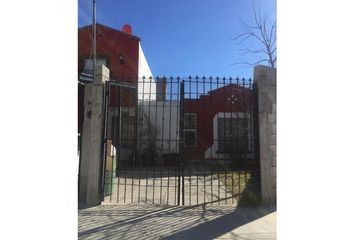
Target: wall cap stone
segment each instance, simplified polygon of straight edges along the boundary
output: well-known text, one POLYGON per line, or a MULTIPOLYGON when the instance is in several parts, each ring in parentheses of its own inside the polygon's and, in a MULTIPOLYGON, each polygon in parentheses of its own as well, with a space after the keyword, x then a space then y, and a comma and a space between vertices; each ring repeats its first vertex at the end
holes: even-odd
POLYGON ((110 70, 105 66, 102 63, 101 65, 97 65, 95 68, 95 72, 94 83, 97 84, 101 84, 107 82, 105 81, 109 81, 110 70))
POLYGON ((257 65, 254 69, 254 82, 258 84, 271 84, 271 85, 275 84, 276 80, 276 68, 272 68, 268 66, 261 65, 257 65))

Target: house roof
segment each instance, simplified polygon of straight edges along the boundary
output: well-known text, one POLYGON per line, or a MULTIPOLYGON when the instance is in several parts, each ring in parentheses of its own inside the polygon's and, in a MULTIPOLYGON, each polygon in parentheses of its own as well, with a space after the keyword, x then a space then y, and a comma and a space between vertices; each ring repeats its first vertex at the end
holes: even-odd
POLYGON ((241 86, 237 84, 229 84, 227 85, 226 85, 210 91, 208 91, 208 94, 214 94, 218 92, 222 92, 227 90, 228 89, 235 91, 251 90, 249 89, 251 88, 247 88, 247 84, 246 86, 241 86))
MULTIPOLYGON (((136 40, 140 41, 140 38, 134 35, 126 33, 111 27, 98 23, 96 23, 96 28, 101 28, 105 29, 109 31, 112 31, 121 35, 125 37, 131 38, 136 40)), ((92 27, 92 23, 91 25, 84 26, 77 29, 80 31, 84 29, 90 28, 92 27)))

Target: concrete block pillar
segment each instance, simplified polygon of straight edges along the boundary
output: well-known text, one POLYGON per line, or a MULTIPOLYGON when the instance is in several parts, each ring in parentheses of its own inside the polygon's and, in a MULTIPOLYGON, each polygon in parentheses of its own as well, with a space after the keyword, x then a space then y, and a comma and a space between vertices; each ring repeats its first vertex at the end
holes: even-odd
POLYGON ((88 207, 95 206, 100 204, 100 198, 99 194, 100 186, 100 169, 102 158, 102 129, 104 117, 103 107, 104 103, 104 83, 109 80, 109 69, 102 65, 95 67, 95 74, 93 83, 87 84, 85 85, 84 106, 84 117, 82 137, 82 143, 80 169, 79 201, 82 206, 88 207))
POLYGON ((276 69, 265 66, 256 66, 254 69, 254 80, 258 88, 258 99, 259 121, 259 132, 260 154, 260 163, 261 185, 261 195, 263 204, 276 204, 276 69))

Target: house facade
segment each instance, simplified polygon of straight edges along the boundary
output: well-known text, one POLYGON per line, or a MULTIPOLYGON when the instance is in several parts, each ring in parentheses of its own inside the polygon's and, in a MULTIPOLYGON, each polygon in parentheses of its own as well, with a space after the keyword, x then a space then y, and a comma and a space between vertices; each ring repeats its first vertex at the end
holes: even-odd
MULTIPOLYGON (((108 141, 108 157, 112 158, 117 154, 119 142, 121 142, 119 151, 122 158, 128 160, 132 158, 134 143, 131 136, 136 135, 136 123, 137 97, 140 100, 149 99, 154 100, 156 97, 156 84, 141 46, 139 37, 133 35, 130 25, 124 25, 122 31, 100 24, 96 24, 96 65, 104 64, 110 71, 110 82, 115 84, 110 84, 110 88, 107 125, 108 141)), ((79 76, 78 99, 78 132, 80 137, 82 131, 82 127, 84 116, 84 84, 92 82, 93 67, 92 52, 92 25, 78 28, 78 72, 79 76)), ((114 167, 114 160, 107 164, 114 167)))
POLYGON ((200 160, 204 159, 209 160, 219 160, 252 158, 252 151, 251 146, 252 136, 252 112, 252 90, 235 84, 231 84, 212 90, 196 99, 184 99, 184 135, 185 145, 184 154, 186 159, 193 160, 200 160), (229 154, 233 154, 232 158, 229 154))
MULTIPOLYGON (((183 100, 180 99, 174 100, 167 98, 162 100, 152 101, 143 101, 139 107, 145 115, 145 119, 140 120, 143 124, 138 124, 138 150, 144 153, 144 144, 140 144, 145 142, 153 141, 154 147, 154 161, 158 164, 162 164, 170 165, 165 161, 174 161, 168 157, 181 153, 181 148, 180 141, 183 137, 183 158, 187 161, 220 161, 251 164, 254 157, 253 148, 253 124, 252 113, 253 109, 252 102, 253 101, 252 90, 249 86, 243 86, 236 84, 225 84, 221 87, 218 87, 203 94, 188 94, 191 90, 186 90, 183 100), (180 128, 181 120, 181 116, 183 116, 183 128, 182 133, 180 128)), ((167 92, 166 96, 170 96, 174 94, 180 86, 176 84, 172 86, 168 82, 167 87, 163 92, 167 92)), ((185 84, 187 89, 193 84, 193 81, 186 81, 185 84)))
MULTIPOLYGON (((129 163, 133 161, 146 158, 149 145, 154 144, 154 161, 163 162, 164 156, 180 153, 180 147, 178 143, 181 138, 180 125, 181 104, 178 99, 179 82, 166 81, 166 79, 154 79, 140 43, 140 38, 131 34, 131 28, 125 25, 121 31, 97 23, 97 35, 96 48, 97 64, 102 64, 110 69, 110 82, 117 83, 110 86, 107 126, 107 158, 107 170, 115 169, 116 161, 114 159, 119 151, 119 162, 129 163), (134 151, 138 155, 134 157, 134 151)), ((183 102, 184 127, 183 132, 184 144, 183 153, 185 160, 223 160, 252 158, 252 122, 251 115, 252 89, 236 84, 223 85, 204 94, 192 97, 186 97, 183 102)), ((92 45, 91 41, 92 25, 79 28, 78 33, 79 46, 78 51, 78 64, 79 82, 84 83, 92 81, 93 64, 92 59, 92 45)), ((79 104, 78 108, 79 116, 78 130, 81 135, 84 112, 83 102, 84 96, 84 85, 79 83, 79 104)))

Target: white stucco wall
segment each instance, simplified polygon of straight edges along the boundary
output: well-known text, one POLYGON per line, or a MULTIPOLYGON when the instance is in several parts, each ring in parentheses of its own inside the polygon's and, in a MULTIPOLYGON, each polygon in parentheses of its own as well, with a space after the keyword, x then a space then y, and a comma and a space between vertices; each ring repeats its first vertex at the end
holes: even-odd
MULTIPOLYGON (((144 120, 142 125, 143 129, 143 133, 147 131, 148 125, 149 124, 145 124, 148 119, 153 129, 156 130, 156 145, 159 150, 158 152, 159 154, 174 153, 178 153, 178 149, 179 127, 179 107, 177 101, 149 101, 144 101, 143 104, 139 104, 139 109, 143 109, 143 111, 146 115, 144 117, 146 120, 144 120)), ((138 139, 146 139, 148 136, 139 136, 138 139)), ((141 135, 141 129, 138 129, 138 135, 141 135)), ((155 139, 151 140, 155 142, 155 139)), ((141 111, 138 112, 141 114, 141 111)))
POLYGON ((141 100, 150 100, 148 99, 155 100, 156 98, 156 83, 145 56, 141 46, 139 42, 139 58, 138 75, 139 79, 138 86, 138 99, 141 100), (143 80, 143 78, 144 77, 147 79, 143 80), (152 79, 149 78, 152 77, 152 79))

